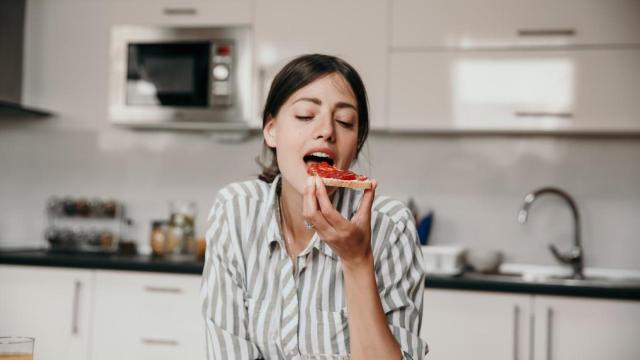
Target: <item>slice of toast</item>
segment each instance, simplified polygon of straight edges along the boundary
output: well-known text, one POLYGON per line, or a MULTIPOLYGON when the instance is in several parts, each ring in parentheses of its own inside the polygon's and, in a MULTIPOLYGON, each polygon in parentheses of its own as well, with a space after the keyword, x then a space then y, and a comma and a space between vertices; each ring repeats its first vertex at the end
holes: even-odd
POLYGON ((326 178, 320 177, 320 178, 326 186, 344 187, 348 188, 371 189, 372 187, 372 180, 344 180, 332 178, 326 178))

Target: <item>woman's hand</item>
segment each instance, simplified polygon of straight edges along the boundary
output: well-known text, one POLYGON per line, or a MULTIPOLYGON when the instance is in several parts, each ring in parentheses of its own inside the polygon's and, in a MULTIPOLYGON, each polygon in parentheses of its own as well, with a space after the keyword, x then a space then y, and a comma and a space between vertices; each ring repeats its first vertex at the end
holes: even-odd
POLYGON ((303 215, 307 222, 313 224, 321 239, 327 243, 341 259, 343 267, 355 269, 362 265, 371 265, 373 260, 371 246, 371 211, 377 183, 374 179, 372 188, 365 190, 358 209, 350 221, 346 219, 333 207, 324 184, 319 177, 309 177, 305 189, 303 204, 303 215))

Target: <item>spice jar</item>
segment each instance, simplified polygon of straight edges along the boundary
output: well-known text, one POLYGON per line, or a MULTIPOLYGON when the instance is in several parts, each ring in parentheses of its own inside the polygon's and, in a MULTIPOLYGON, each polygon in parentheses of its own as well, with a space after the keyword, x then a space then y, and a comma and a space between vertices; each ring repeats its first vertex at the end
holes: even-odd
POLYGON ((170 202, 170 216, 168 241, 170 250, 169 251, 170 253, 181 254, 195 254, 196 249, 195 234, 195 224, 196 206, 195 202, 170 202))
POLYGON ((152 251, 153 256, 162 256, 169 252, 168 243, 168 222, 163 220, 157 220, 152 222, 152 227, 150 237, 150 244, 152 251))

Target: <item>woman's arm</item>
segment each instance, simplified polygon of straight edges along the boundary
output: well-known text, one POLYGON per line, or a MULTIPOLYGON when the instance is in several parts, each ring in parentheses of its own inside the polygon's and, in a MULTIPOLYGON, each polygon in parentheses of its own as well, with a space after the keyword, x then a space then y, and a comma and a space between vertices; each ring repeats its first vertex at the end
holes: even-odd
POLYGON ((324 185, 318 177, 310 178, 306 187, 303 214, 307 220, 313 223, 321 238, 331 246, 340 258, 343 270, 346 292, 351 356, 355 359, 401 359, 400 348, 388 327, 377 289, 371 245, 371 210, 377 184, 374 179, 372 189, 365 190, 358 210, 351 220, 346 219, 334 209, 328 196, 324 185))
POLYGON ((401 359, 402 355, 400 347, 389 328, 380 299, 375 277, 373 256, 370 256, 358 264, 343 264, 343 269, 347 301, 349 330, 351 342, 350 346, 352 359, 401 359))
POLYGON ((330 245, 340 258, 344 276, 350 337, 350 348, 353 359, 422 359, 428 350, 425 342, 418 337, 425 273, 422 265, 421 252, 417 244, 417 235, 415 226, 411 221, 410 212, 405 208, 393 222, 393 230, 387 237, 372 241, 372 237, 380 234, 371 234, 371 216, 375 189, 378 184, 374 181, 372 190, 365 190, 359 208, 351 220, 347 220, 333 208, 323 183, 317 179, 309 181, 305 190, 305 200, 303 212, 306 219, 314 224, 322 239, 330 245), (380 244, 375 263, 372 248, 373 241, 380 244))
POLYGON ((244 264, 229 235, 230 229, 226 220, 227 213, 230 209, 225 209, 221 201, 217 201, 211 211, 210 216, 211 225, 206 235, 207 245, 201 292, 202 300, 202 310, 205 320, 206 328, 207 360, 221 359, 255 359, 262 358, 259 349, 248 338, 248 313, 244 305, 244 298, 242 270, 237 267, 244 264))

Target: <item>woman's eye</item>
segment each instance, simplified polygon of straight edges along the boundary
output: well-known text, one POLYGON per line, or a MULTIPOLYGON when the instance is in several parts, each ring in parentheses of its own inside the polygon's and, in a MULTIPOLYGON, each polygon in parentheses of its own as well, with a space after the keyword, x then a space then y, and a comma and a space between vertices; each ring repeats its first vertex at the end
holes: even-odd
POLYGON ((353 128, 353 123, 345 121, 337 120, 336 120, 342 127, 347 128, 353 128))
POLYGON ((304 121, 308 121, 314 118, 312 117, 314 116, 304 116, 296 115, 295 117, 300 120, 304 121))

